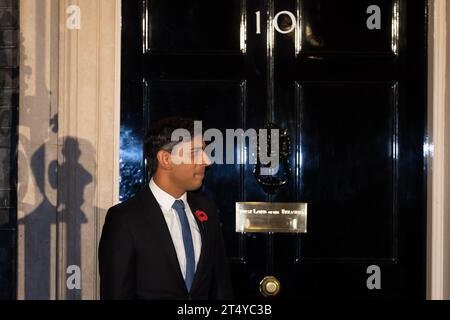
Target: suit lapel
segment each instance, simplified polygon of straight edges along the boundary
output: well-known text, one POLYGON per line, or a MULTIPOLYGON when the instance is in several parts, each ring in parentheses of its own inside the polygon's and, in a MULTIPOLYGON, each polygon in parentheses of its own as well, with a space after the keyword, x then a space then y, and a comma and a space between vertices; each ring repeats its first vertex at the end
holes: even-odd
POLYGON ((140 199, 145 208, 144 215, 149 221, 152 227, 152 229, 159 239, 165 253, 173 270, 177 277, 177 281, 185 291, 187 295, 187 291, 180 267, 175 248, 166 222, 164 218, 163 213, 156 199, 150 189, 148 185, 143 190, 140 199))
MULTIPOLYGON (((141 191, 140 200, 144 207, 144 215, 151 224, 153 232, 157 235, 171 265, 174 272, 177 276, 177 281, 184 289, 187 295, 187 290, 181 270, 175 248, 166 222, 164 218, 163 213, 156 199, 150 189, 148 185, 141 191)), ((202 210, 201 206, 198 202, 194 195, 189 192, 187 194, 187 200, 192 213, 200 231, 202 243, 200 255, 193 281, 191 291, 195 289, 202 274, 204 273, 206 265, 207 255, 209 251, 210 241, 208 235, 208 228, 207 223, 199 221, 195 214, 196 210, 202 210)))
POLYGON ((198 210, 202 210, 201 206, 195 198, 195 197, 192 193, 188 192, 187 195, 187 200, 190 208, 198 227, 200 231, 202 243, 201 247, 201 251, 199 259, 194 277, 191 291, 196 288, 201 275, 204 273, 206 265, 206 259, 209 248, 210 242, 208 236, 208 228, 207 223, 200 221, 197 217, 195 213, 198 210))

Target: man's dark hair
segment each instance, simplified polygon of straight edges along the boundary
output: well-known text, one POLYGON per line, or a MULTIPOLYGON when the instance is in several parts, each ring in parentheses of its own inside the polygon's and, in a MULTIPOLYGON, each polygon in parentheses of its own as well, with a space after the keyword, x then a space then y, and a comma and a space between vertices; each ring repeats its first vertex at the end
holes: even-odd
MULTIPOLYGON (((152 174, 153 175, 156 171, 158 163, 157 154, 161 149, 170 152, 174 145, 171 139, 173 131, 177 129, 186 129, 192 138, 194 135, 194 120, 178 117, 168 117, 160 120, 154 123, 147 132, 144 139, 144 154, 147 161, 148 167, 152 174), (169 149, 165 148, 169 145, 169 149)), ((181 136, 178 142, 183 141, 181 136)))

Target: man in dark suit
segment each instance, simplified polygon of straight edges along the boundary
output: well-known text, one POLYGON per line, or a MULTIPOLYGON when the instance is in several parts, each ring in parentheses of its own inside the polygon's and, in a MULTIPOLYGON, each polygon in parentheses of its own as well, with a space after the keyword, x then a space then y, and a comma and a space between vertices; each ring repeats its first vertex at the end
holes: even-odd
POLYGON ((99 247, 100 292, 102 299, 232 299, 232 293, 228 262, 224 246, 218 211, 213 202, 202 195, 191 192, 200 188, 205 174, 205 168, 211 164, 204 151, 205 146, 201 135, 194 136, 194 125, 193 121, 177 118, 167 118, 156 123, 146 135, 144 143, 145 155, 153 174, 150 183, 133 197, 109 209, 105 221, 99 247), (172 131, 182 128, 187 130, 193 138, 189 141, 172 141, 172 131), (183 159, 192 159, 188 163, 175 160, 174 148, 178 148, 183 159))

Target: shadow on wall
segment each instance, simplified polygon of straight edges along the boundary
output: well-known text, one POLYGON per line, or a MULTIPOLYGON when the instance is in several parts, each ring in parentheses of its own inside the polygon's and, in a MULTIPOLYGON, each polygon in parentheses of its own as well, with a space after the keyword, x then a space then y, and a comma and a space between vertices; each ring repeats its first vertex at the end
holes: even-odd
MULTIPOLYGON (((21 61, 21 115, 18 153, 19 165, 18 204, 23 216, 18 221, 18 227, 24 238, 19 240, 19 252, 22 251, 23 257, 19 257, 19 277, 23 292, 20 298, 44 300, 54 298, 60 298, 65 289, 65 299, 81 300, 83 287, 77 288, 77 281, 82 283, 81 279, 72 278, 70 282, 75 288, 68 289, 66 280, 72 275, 65 272, 69 266, 81 267, 83 263, 87 270, 97 270, 97 258, 93 256, 89 261, 82 261, 83 249, 88 247, 89 253, 98 245, 85 242, 96 239, 97 218, 102 214, 101 209, 94 206, 95 197, 96 179, 90 172, 96 172, 95 148, 88 141, 70 136, 57 141, 58 124, 58 114, 52 115, 51 96, 53 92, 47 87, 46 73, 48 73, 45 55, 46 46, 38 42, 43 40, 36 36, 35 52, 31 53, 24 46, 24 39, 21 32, 20 37, 21 61), (36 61, 34 70, 27 61, 30 55, 36 61), (37 119, 45 119, 49 122, 38 123, 37 119), (42 101, 49 101, 49 105, 42 105, 42 101), (55 142, 64 141, 62 147, 55 142)), ((36 18, 36 34, 45 34, 45 25, 36 18)), ((45 4, 36 7, 38 17, 45 13, 45 4)), ((85 276, 90 280, 97 275, 93 273, 85 276)), ((95 284, 91 297, 97 297, 95 284)))
MULTIPOLYGON (((20 31, 20 125, 18 154, 20 175, 17 193, 17 199, 20 216, 18 223, 19 237, 18 276, 18 292, 20 298, 44 300, 54 298, 78 299, 97 296, 96 278, 97 260, 97 234, 101 226, 101 218, 106 210, 96 207, 96 178, 97 166, 96 159, 97 151, 90 142, 75 136, 67 136, 63 137, 58 127, 58 107, 53 96, 52 87, 58 73, 57 66, 58 53, 53 52, 51 48, 57 47, 59 27, 58 21, 49 21, 55 17, 59 17, 59 0, 49 0, 36 5, 32 1, 26 5, 29 10, 33 9, 33 19, 24 22, 21 27, 29 34, 39 35, 25 39, 24 34, 20 31), (66 272, 69 266, 81 267, 81 284, 88 283, 85 287, 68 289, 66 280, 72 276, 66 272)), ((70 283, 76 285, 76 279, 70 283)), ((81 123, 80 130, 84 130, 81 123)))
MULTIPOLYGON (((81 267, 82 225, 88 223, 88 215, 85 208, 91 209, 93 205, 93 194, 92 190, 95 185, 93 177, 80 163, 80 159, 84 158, 82 162, 95 165, 93 157, 93 146, 83 144, 83 156, 77 139, 70 137, 65 139, 64 145, 62 149, 63 161, 59 166, 57 160, 52 160, 46 169, 46 145, 42 145, 33 154, 30 161, 31 169, 37 187, 35 197, 42 199, 38 205, 29 204, 26 206, 35 208, 17 223, 24 228, 24 255, 25 299, 51 299, 52 286, 57 293, 58 285, 66 285, 66 279, 59 280, 57 271, 61 263, 64 272, 68 266, 81 267), (57 193, 58 204, 54 204, 47 196, 52 193, 57 193), (58 247, 64 243, 64 248, 58 247)), ((81 288, 77 284, 78 279, 74 279, 70 282, 76 287, 71 289, 66 287, 66 298, 71 299, 81 299, 81 288)), ((97 212, 94 207, 93 212, 97 212)))

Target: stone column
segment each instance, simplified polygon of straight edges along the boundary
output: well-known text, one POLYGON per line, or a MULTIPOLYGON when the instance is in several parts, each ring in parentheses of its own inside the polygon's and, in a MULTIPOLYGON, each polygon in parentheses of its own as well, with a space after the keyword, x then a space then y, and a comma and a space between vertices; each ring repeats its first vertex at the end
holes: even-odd
POLYGON ((38 1, 20 0, 21 26, 21 54, 20 65, 24 70, 21 74, 20 121, 18 217, 19 215, 18 299, 96 299, 98 295, 98 280, 97 249, 106 210, 118 200, 120 98, 120 0, 42 0, 38 1))

